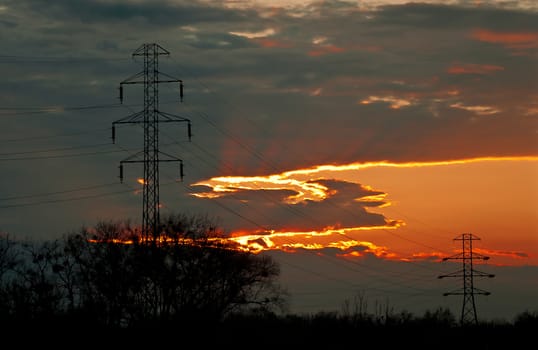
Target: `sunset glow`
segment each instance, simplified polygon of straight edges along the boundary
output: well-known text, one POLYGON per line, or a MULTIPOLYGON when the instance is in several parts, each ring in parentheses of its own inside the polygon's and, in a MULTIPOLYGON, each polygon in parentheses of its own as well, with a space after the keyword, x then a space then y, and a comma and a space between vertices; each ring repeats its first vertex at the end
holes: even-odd
MULTIPOLYGON (((485 162, 508 161, 538 161, 538 156, 524 156, 520 157, 486 157, 440 161, 418 162, 407 162, 399 163, 383 161, 376 162, 353 163, 342 165, 318 165, 310 168, 293 170, 274 175, 245 177, 241 176, 231 176, 217 177, 195 183, 190 186, 207 186, 213 189, 211 192, 194 193, 193 196, 204 198, 216 198, 229 193, 247 189, 259 190, 263 189, 268 190, 281 190, 285 189, 297 192, 297 195, 288 197, 287 201, 294 204, 305 200, 322 200, 330 196, 327 192, 328 188, 320 184, 315 182, 318 178, 314 175, 324 172, 338 172, 371 168, 385 167, 390 168, 413 168, 443 166, 474 163, 485 162)), ((378 195, 378 198, 384 198, 384 195, 378 195)))
POLYGON ((448 68, 447 72, 450 74, 489 74, 500 71, 504 71, 504 67, 496 65, 487 65, 471 64, 455 64, 448 68))
POLYGON ((133 246, 86 245, 130 251, 154 238, 160 243, 185 245, 178 251, 191 251, 257 260, 274 259, 280 270, 278 285, 290 290, 290 309, 304 311, 333 310, 365 289, 371 301, 388 299, 403 310, 409 305, 421 312, 443 306, 442 293, 461 288, 460 281, 436 278, 461 268, 461 261, 443 258, 460 254, 463 245, 454 239, 465 233, 481 238, 473 242, 473 252, 490 257, 479 269, 499 276, 478 287, 493 293, 488 308, 493 316, 537 306, 538 255, 538 1, 534 0, 191 0, 187 1, 111 0, 56 1, 6 0, 0 6, 3 51, 0 59, 3 75, 0 84, 0 167, 0 236, 54 243, 72 232, 90 233, 89 237, 117 237, 109 242, 133 246))
POLYGON ((474 39, 485 42, 492 43, 496 43, 504 45, 510 48, 517 48, 521 49, 532 48, 538 47, 538 32, 506 32, 494 31, 486 29, 476 29, 471 34, 474 39))
MULTIPOLYGON (((428 168, 438 173, 463 172, 474 177, 473 167, 502 166, 511 168, 509 164, 528 164, 536 169, 538 157, 532 156, 522 157, 486 157, 439 161, 417 162, 368 162, 337 165, 320 165, 309 168, 292 170, 281 173, 264 176, 226 176, 213 178, 193 184, 193 187, 200 186, 211 189, 191 194, 196 197, 212 200, 249 192, 255 193, 263 191, 285 191, 286 195, 282 197, 282 204, 297 206, 312 203, 327 203, 327 209, 331 208, 331 203, 351 213, 356 210, 363 210, 367 213, 375 211, 385 213, 385 225, 367 224, 335 228, 323 227, 308 231, 277 229, 267 225, 267 231, 247 230, 232 231, 230 240, 237 243, 244 249, 254 252, 269 250, 281 250, 290 251, 290 249, 322 250, 328 248, 337 248, 343 252, 339 256, 350 258, 362 256, 358 251, 349 251, 349 245, 364 246, 361 242, 370 242, 373 247, 378 245, 384 247, 382 250, 371 248, 367 252, 382 258, 407 260, 434 259, 452 254, 453 249, 446 249, 442 254, 438 251, 418 252, 402 246, 396 241, 387 241, 385 234, 379 235, 374 232, 398 232, 413 239, 413 226, 409 227, 414 221, 401 214, 400 209, 413 212, 425 209, 413 209, 416 201, 434 189, 419 195, 416 199, 400 192, 405 182, 412 181, 422 172, 429 173, 428 168), (352 183, 364 192, 357 192, 357 196, 345 197, 337 182, 327 179, 339 179, 344 183, 352 183), (392 181, 388 181, 384 174, 391 170, 398 171, 392 181), (397 178, 401 183, 394 188, 392 184, 397 178), (403 171, 412 171, 408 177, 403 171), (359 241, 355 237, 363 237, 359 241)), ((519 252, 507 252, 500 249, 493 249, 496 245, 490 236, 497 233, 490 232, 487 252, 494 256, 497 264, 529 260, 533 255, 523 250, 519 252)), ((443 200, 449 205, 457 198, 451 198, 458 193, 454 191, 443 200)), ((443 245, 449 246, 451 239, 449 235, 443 245)), ((436 196, 440 189, 431 193, 432 199, 436 196)), ((421 182, 420 187, 430 186, 425 182, 421 182)), ((475 210, 475 216, 481 215, 479 210, 475 210)))

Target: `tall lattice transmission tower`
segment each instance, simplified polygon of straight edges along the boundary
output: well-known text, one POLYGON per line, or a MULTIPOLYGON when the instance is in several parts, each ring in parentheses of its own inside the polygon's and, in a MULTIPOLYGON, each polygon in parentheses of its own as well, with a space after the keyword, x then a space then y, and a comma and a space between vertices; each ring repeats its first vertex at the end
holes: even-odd
POLYGON ((159 56, 170 54, 167 50, 155 43, 142 44, 132 55, 134 58, 140 55, 143 59, 143 70, 119 83, 119 100, 123 104, 123 89, 125 84, 143 84, 144 101, 142 110, 112 123, 112 138, 115 143, 115 125, 120 124, 142 124, 144 133, 144 147, 142 151, 132 155, 120 162, 120 180, 123 181, 123 163, 143 163, 144 173, 143 182, 143 198, 142 235, 147 240, 151 238, 155 241, 160 236, 159 193, 159 162, 178 162, 180 177, 183 178, 183 163, 181 159, 167 154, 159 150, 159 123, 187 122, 189 142, 191 138, 191 124, 189 119, 163 112, 159 108, 159 83, 179 83, 179 101, 183 101, 183 84, 181 80, 159 71, 159 56))
POLYGON ((462 242, 462 252, 458 254, 449 257, 443 258, 443 261, 452 260, 462 260, 462 269, 452 273, 438 276, 438 278, 453 277, 460 277, 463 281, 463 288, 442 294, 445 296, 450 295, 463 295, 463 302, 460 321, 462 326, 472 324, 477 324, 478 322, 474 295, 490 295, 490 292, 479 289, 474 286, 474 277, 487 277, 491 278, 495 275, 478 271, 473 268, 473 260, 488 260, 489 257, 473 252, 473 241, 481 239, 470 233, 464 233, 453 239, 462 242))

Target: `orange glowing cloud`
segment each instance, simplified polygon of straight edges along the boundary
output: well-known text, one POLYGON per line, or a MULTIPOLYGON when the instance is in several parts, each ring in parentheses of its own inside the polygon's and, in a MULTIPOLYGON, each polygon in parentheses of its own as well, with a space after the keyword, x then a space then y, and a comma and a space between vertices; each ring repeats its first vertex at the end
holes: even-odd
POLYGON ((288 171, 283 173, 264 176, 233 176, 215 177, 208 180, 198 182, 190 186, 206 186, 212 190, 211 192, 196 193, 192 193, 193 196, 204 198, 220 197, 226 194, 235 192, 241 189, 264 190, 291 190, 297 194, 286 199, 290 203, 297 203, 308 200, 319 201, 324 200, 329 195, 327 187, 314 180, 321 180, 316 174, 327 172, 334 172, 365 169, 379 167, 408 168, 441 166, 483 162, 506 161, 538 161, 538 156, 516 156, 514 157, 483 157, 463 159, 417 162, 403 162, 399 163, 386 161, 368 162, 359 162, 340 165, 319 165, 308 168, 288 171))
MULTIPOLYGON (((280 227, 259 229, 240 229, 233 231, 226 240, 234 244, 239 249, 255 253, 270 250, 280 250, 288 252, 303 250, 332 254, 344 258, 360 258, 368 254, 384 259, 394 259, 402 261, 423 260, 438 260, 448 255, 435 249, 431 252, 408 253, 407 255, 396 254, 387 247, 375 244, 376 230, 383 231, 400 229, 406 231, 405 222, 398 220, 389 220, 384 215, 371 213, 365 210, 369 207, 381 208, 391 203, 386 199, 387 193, 375 190, 366 185, 335 179, 339 177, 338 172, 358 171, 373 168, 407 168, 440 167, 475 163, 517 161, 538 161, 538 156, 525 157, 489 157, 421 162, 405 162, 399 163, 383 161, 371 162, 359 162, 341 165, 322 165, 263 176, 227 176, 217 177, 194 184, 203 187, 205 192, 193 193, 193 196, 209 199, 239 194, 239 198, 255 199, 254 193, 267 191, 279 193, 278 198, 284 202, 304 209, 310 217, 295 219, 301 221, 313 221, 323 217, 322 224, 307 226, 300 226, 300 222, 282 220, 280 227), (354 209, 351 213, 354 218, 346 221, 327 223, 327 219, 333 219, 335 214, 347 211, 349 205, 354 209), (331 203, 338 204, 336 209, 329 208, 331 203)), ((476 253, 494 255, 501 257, 522 259, 528 256, 525 252, 512 251, 481 250, 477 248, 476 253)), ((282 211, 271 212, 276 218, 281 219, 282 211)), ((275 205, 262 207, 267 210, 274 210, 275 205)), ((266 198, 262 202, 267 203, 266 198)))
POLYGON ((336 256, 344 258, 358 258, 363 257, 368 254, 372 254, 379 258, 388 259, 398 259, 398 256, 394 253, 389 251, 387 247, 382 246, 378 246, 370 242, 364 241, 357 241, 353 240, 349 241, 340 242, 342 245, 334 247, 344 251, 340 254, 336 254, 336 256))
POLYGON ((291 43, 280 40, 273 38, 269 38, 277 33, 274 28, 267 28, 267 29, 255 32, 251 32, 243 31, 242 32, 236 31, 229 32, 229 34, 246 38, 251 40, 257 43, 262 47, 267 48, 287 48, 292 47, 291 43))
POLYGON ((201 199, 230 198, 236 203, 240 204, 237 209, 260 213, 262 217, 261 224, 249 225, 241 224, 236 228, 244 232, 253 232, 262 226, 264 232, 319 232, 327 230, 364 228, 369 229, 377 227, 396 227, 402 223, 397 220, 389 220, 380 214, 370 212, 369 208, 380 208, 390 205, 385 193, 357 183, 333 179, 319 178, 314 180, 302 179, 287 179, 276 176, 270 176, 264 179, 260 176, 251 178, 242 177, 238 178, 226 177, 215 178, 208 181, 196 184, 198 192, 190 194, 201 199))
POLYGON ((320 46, 308 52, 308 55, 314 57, 330 54, 339 53, 346 51, 346 49, 341 47, 340 47, 330 44, 326 45, 320 46))
POLYGON ((412 253, 410 258, 407 258, 401 259, 406 261, 421 260, 433 260, 440 261, 447 256, 446 253, 440 252, 420 252, 416 253, 412 253))
POLYGON ((476 251, 476 253, 481 254, 487 256, 492 256, 509 257, 513 259, 524 259, 529 257, 529 254, 519 251, 506 251, 496 250, 477 248, 473 248, 473 251, 476 251))
POLYGON ((496 108, 497 107, 490 106, 474 105, 476 106, 465 105, 463 104, 458 102, 458 103, 451 104, 450 107, 469 111, 474 113, 478 115, 488 115, 495 114, 500 112, 502 111, 496 108))
POLYGON ((400 162, 402 163, 384 161, 366 162, 358 162, 340 165, 319 165, 308 168, 289 171, 278 175, 287 178, 293 178, 297 180, 308 178, 312 178, 316 174, 330 173, 342 171, 359 170, 371 168, 410 168, 433 167, 488 162, 513 161, 538 161, 538 156, 530 156, 496 157, 481 157, 461 159, 432 161, 414 162, 400 162))
POLYGON ((262 38, 274 35, 276 33, 275 29, 271 28, 267 28, 267 29, 261 31, 253 32, 245 32, 247 31, 240 32, 236 31, 230 32, 228 33, 233 35, 244 37, 249 39, 262 38))
POLYGON ((525 49, 534 48, 538 47, 538 32, 502 32, 492 31, 485 29, 476 29, 472 31, 471 36, 473 39, 489 43, 500 44, 508 48, 515 49, 525 49))
POLYGON ((385 102, 389 103, 390 108, 393 109, 399 109, 403 107, 407 107, 413 104, 412 100, 408 100, 401 98, 397 98, 393 96, 369 96, 369 97, 360 101, 360 104, 366 105, 369 104, 376 102, 385 102))
POLYGON ((258 38, 253 40, 261 46, 261 47, 268 48, 289 48, 293 46, 291 43, 280 40, 275 39, 263 38, 258 38))
POLYGON ((490 65, 484 64, 486 65, 476 64, 454 64, 447 69, 448 74, 490 74, 495 72, 504 70, 504 67, 496 65, 490 65))
POLYGON ((389 253, 387 247, 380 247, 370 242, 364 241, 358 241, 350 237, 349 233, 365 230, 395 229, 399 226, 396 224, 371 227, 361 227, 342 229, 333 229, 329 228, 321 231, 295 232, 282 231, 280 232, 274 231, 258 234, 234 233, 226 240, 236 243, 240 249, 254 253, 258 253, 265 250, 281 250, 291 252, 301 249, 306 250, 319 250, 328 248, 337 249, 343 253, 337 254, 343 257, 358 257, 368 253, 381 257, 396 257, 394 253, 389 253))
POLYGON ((241 189, 250 190, 291 190, 297 194, 286 198, 286 202, 292 204, 307 200, 311 200, 318 201, 326 198, 328 188, 318 183, 312 182, 298 181, 281 175, 258 176, 250 177, 219 177, 213 178, 207 181, 203 181, 193 184, 193 186, 209 186, 213 191, 209 193, 194 193, 193 195, 197 197, 206 197, 211 196, 215 197, 228 192, 235 192, 241 189))

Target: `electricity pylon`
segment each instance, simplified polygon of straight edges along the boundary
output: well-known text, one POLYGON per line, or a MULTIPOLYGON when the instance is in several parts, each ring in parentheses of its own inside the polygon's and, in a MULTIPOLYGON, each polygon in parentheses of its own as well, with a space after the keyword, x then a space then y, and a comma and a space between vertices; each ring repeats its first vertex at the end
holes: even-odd
POLYGON ((131 56, 142 56, 144 61, 144 67, 142 71, 120 82, 119 91, 120 102, 123 103, 123 85, 130 84, 143 84, 144 98, 143 110, 116 121, 112 123, 112 138, 115 143, 115 124, 142 124, 144 132, 144 150, 120 161, 120 180, 123 181, 123 163, 143 163, 144 172, 143 183, 143 204, 142 235, 147 241, 151 236, 155 242, 160 235, 159 194, 159 162, 179 162, 180 177, 183 178, 183 163, 181 159, 159 151, 159 123, 168 122, 187 122, 189 142, 191 138, 191 125, 189 119, 163 112, 159 108, 159 93, 158 88, 160 83, 179 83, 180 100, 183 101, 183 84, 181 80, 159 71, 159 56, 170 54, 167 50, 155 43, 141 45, 131 56), (139 158, 142 153, 142 159, 139 158))
POLYGON ((463 277, 463 288, 442 294, 445 296, 450 295, 463 295, 463 302, 460 322, 462 326, 472 324, 478 324, 477 314, 474 295, 489 295, 492 293, 474 287, 474 277, 487 277, 491 278, 495 275, 478 271, 473 268, 473 260, 488 260, 489 257, 473 252, 472 247, 472 241, 481 239, 470 233, 465 233, 453 239, 456 241, 462 241, 462 252, 458 254, 449 257, 443 258, 443 261, 452 260, 462 260, 462 270, 457 271, 446 275, 441 275, 437 278, 454 277, 463 277))

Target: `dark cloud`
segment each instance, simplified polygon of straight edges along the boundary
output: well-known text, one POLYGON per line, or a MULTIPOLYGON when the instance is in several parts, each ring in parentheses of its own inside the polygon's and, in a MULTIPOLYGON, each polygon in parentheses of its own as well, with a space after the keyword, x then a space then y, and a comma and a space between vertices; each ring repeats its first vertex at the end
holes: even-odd
POLYGON ((516 30, 520 28, 529 29, 538 29, 536 21, 536 15, 533 11, 513 10, 503 9, 486 4, 477 8, 476 6, 460 6, 432 4, 409 3, 402 5, 391 5, 385 6, 375 14, 375 22, 394 28, 395 27, 421 28, 429 30, 447 29, 452 30, 459 28, 480 27, 484 26, 501 30, 516 30))
POLYGON ((149 25, 157 25, 161 27, 183 25, 204 22, 225 22, 246 21, 247 15, 254 16, 255 12, 248 11, 230 10, 218 7, 199 5, 195 1, 189 2, 149 1, 145 2, 131 1, 117 1, 73 0, 56 0, 52 3, 39 0, 27 0, 23 1, 8 1, 8 7, 19 8, 25 11, 35 13, 61 21, 80 21, 87 24, 140 20, 149 25))
MULTIPOLYGON (((290 190, 269 190, 263 189, 245 190, 238 187, 235 191, 229 194, 225 194, 225 197, 231 197, 235 200, 247 203, 254 202, 258 202, 260 201, 268 203, 282 203, 287 198, 297 194, 297 192, 290 190)), ((233 187, 229 188, 233 190, 233 187)))
POLYGON ((257 46, 254 43, 243 37, 220 32, 201 32, 199 33, 195 33, 185 37, 185 42, 190 46, 197 49, 216 49, 225 50, 247 48, 252 48, 257 46))
MULTIPOLYGON (((371 196, 384 195, 384 192, 380 191, 376 191, 366 188, 360 184, 344 181, 333 179, 318 179, 320 180, 310 181, 310 182, 322 184, 328 188, 329 200, 335 197, 342 201, 346 200, 350 202, 354 201, 358 201, 365 197, 371 196)), ((378 205, 384 204, 381 201, 378 205)))
POLYGON ((320 201, 308 200, 293 204, 285 200, 300 193, 289 190, 267 190, 259 189, 247 190, 239 189, 235 192, 229 192, 222 193, 223 197, 216 200, 224 202, 226 208, 231 208, 228 213, 222 210, 222 217, 228 217, 229 230, 246 230, 251 229, 258 230, 262 227, 269 230, 284 231, 309 231, 313 230, 320 231, 326 228, 346 228, 368 226, 380 226, 391 224, 381 214, 371 213, 366 210, 367 207, 382 205, 384 201, 364 202, 359 201, 363 197, 382 194, 382 192, 369 190, 358 184, 332 179, 321 179, 323 180, 312 181, 327 187, 328 198, 320 201), (241 220, 236 220, 237 216, 255 218, 255 221, 241 220), (234 220, 238 224, 231 224, 234 220))

